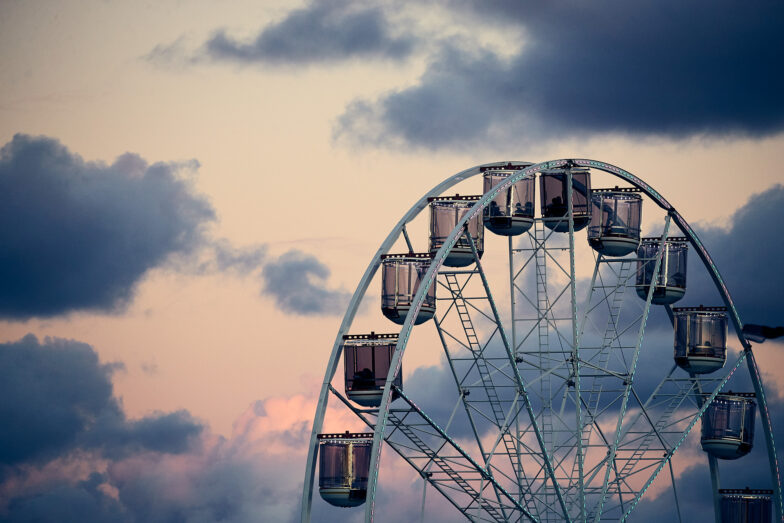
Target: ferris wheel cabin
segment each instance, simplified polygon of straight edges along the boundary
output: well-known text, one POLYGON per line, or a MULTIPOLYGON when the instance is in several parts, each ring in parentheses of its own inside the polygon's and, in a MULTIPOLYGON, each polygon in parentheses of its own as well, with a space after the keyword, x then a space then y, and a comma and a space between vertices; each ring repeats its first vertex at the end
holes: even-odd
MULTIPOLYGON (((556 232, 569 232, 568 201, 568 175, 566 170, 557 170, 543 171, 540 176, 540 194, 543 222, 545 226, 556 232)), ((590 173, 588 169, 582 168, 571 168, 572 182, 571 194, 574 226, 575 231, 585 228, 591 220, 591 202, 590 173)))
POLYGON ((717 458, 729 460, 736 459, 746 455, 751 451, 753 445, 756 404, 754 400, 754 393, 734 393, 730 392, 718 394, 706 410, 702 417, 701 443, 703 450, 717 458))
POLYGON ((725 307, 705 307, 701 306, 696 308, 674 308, 674 359, 679 366, 693 374, 704 374, 713 372, 723 367, 726 360, 726 347, 728 327, 728 320, 725 307))
MULTIPOLYGON (((399 325, 404 323, 422 279, 428 268, 432 259, 432 253, 410 253, 406 254, 382 255, 382 285, 381 304, 382 312, 386 318, 399 325)), ((434 316, 436 308, 436 294, 435 285, 430 286, 413 324, 420 325, 434 316)))
POLYGON ((640 229, 642 205, 642 198, 637 188, 620 188, 616 187, 612 189, 595 189, 591 191, 592 209, 590 226, 588 228, 588 241, 592 248, 606 256, 624 256, 637 250, 640 243, 640 229))
POLYGON ((373 433, 352 433, 346 432, 342 434, 318 434, 319 446, 319 493, 324 500, 335 506, 348 508, 359 506, 365 502, 370 464, 373 433))
MULTIPOLYGON (((461 219, 481 197, 477 196, 464 196, 457 195, 446 197, 432 197, 427 199, 430 204, 430 227, 429 252, 434 255, 440 248, 461 219)), ((464 235, 460 235, 443 263, 447 267, 464 267, 474 263, 475 259, 469 241, 464 235)), ((480 216, 476 215, 467 222, 468 232, 480 257, 484 250, 484 228, 480 216)))
MULTIPOLYGON (((484 226, 493 233, 504 236, 515 236, 523 233, 530 229, 534 221, 534 177, 520 180, 504 191, 499 192, 496 196, 483 211, 483 218, 484 226)), ((515 171, 505 170, 487 170, 483 174, 484 194, 503 182, 515 171)))
POLYGON ((772 490, 758 490, 746 488, 744 489, 719 489, 719 493, 721 497, 721 521, 729 523, 731 522, 748 523, 769 523, 772 518, 772 490))
MULTIPOLYGON (((345 382, 345 390, 348 398, 361 406, 370 407, 378 407, 381 403, 383 392, 398 339, 398 334, 377 334, 373 332, 363 335, 344 335, 343 342, 345 382)), ((399 371, 392 383, 402 389, 402 373, 399 371)))
MULTIPOLYGON (((686 237, 671 237, 664 240, 664 252, 661 259, 658 276, 654 285, 652 303, 662 305, 675 303, 682 298, 686 291, 686 278, 688 245, 686 237)), ((643 238, 637 252, 638 256, 636 291, 639 297, 643 300, 647 299, 649 287, 653 281, 654 272, 662 238, 654 237, 643 238)))

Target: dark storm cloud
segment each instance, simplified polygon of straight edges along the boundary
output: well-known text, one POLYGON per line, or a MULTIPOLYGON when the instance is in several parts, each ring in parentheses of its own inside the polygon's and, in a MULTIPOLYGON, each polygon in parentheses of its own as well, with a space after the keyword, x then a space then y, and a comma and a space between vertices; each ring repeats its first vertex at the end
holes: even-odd
POLYGON ((166 453, 179 453, 187 451, 194 437, 201 433, 202 427, 185 409, 169 413, 156 413, 134 421, 127 421, 119 408, 106 417, 104 425, 94 425, 80 438, 79 443, 87 447, 102 448, 106 456, 120 457, 129 453, 144 450, 166 453))
POLYGON ((128 303, 136 285, 148 270, 161 264, 173 255, 190 253, 203 243, 203 227, 215 218, 209 202, 194 193, 188 181, 178 176, 178 171, 198 165, 149 164, 137 155, 129 153, 119 157, 112 165, 85 161, 52 138, 18 134, 0 150, 0 249, 0 317, 15 319, 51 316, 77 310, 119 311, 128 303))
POLYGON ((214 59, 227 60, 245 63, 300 64, 337 61, 361 57, 399 59, 410 55, 414 42, 411 36, 395 36, 382 8, 346 0, 312 1, 303 8, 291 11, 285 18, 262 29, 252 42, 239 42, 222 31, 217 32, 205 45, 207 55, 214 59))
MULTIPOLYGON (((17 342, 0 344, 0 415, 3 425, 0 436, 0 521, 28 522, 41 521, 121 522, 222 521, 241 523, 264 520, 294 521, 303 466, 291 467, 292 453, 301 458, 309 437, 309 423, 303 423, 295 430, 275 429, 262 404, 251 414, 246 413, 237 423, 232 441, 211 434, 185 411, 160 413, 129 421, 113 393, 111 378, 119 364, 101 364, 91 346, 71 340, 49 339, 41 343, 31 334, 17 342)), ((294 409, 302 402, 290 401, 294 409)))
POLYGON ((42 346, 32 334, 16 342, 0 345, 0 416, 5 428, 0 433, 0 463, 13 464, 34 459, 51 457, 74 445, 78 436, 87 430, 92 420, 105 411, 117 411, 112 401, 112 387, 110 379, 114 367, 99 364, 96 353, 86 344, 61 340, 50 340, 42 346))
MULTIPOLYGON (((784 325, 784 306, 780 298, 784 293, 784 278, 779 262, 784 256, 784 237, 778 233, 784 220, 784 186, 776 185, 762 193, 754 195, 726 221, 726 228, 695 225, 695 229, 722 275, 734 301, 743 322, 775 326, 784 325)), ((690 252, 687 298, 690 304, 717 304, 718 297, 713 284, 707 277, 700 261, 694 252, 690 252)))
POLYGON ((262 271, 262 277, 264 284, 263 293, 271 296, 283 312, 301 315, 338 315, 343 313, 351 295, 344 291, 327 288, 325 281, 330 276, 330 269, 315 257, 297 250, 292 250, 285 253, 278 258, 267 262, 262 271))
POLYGON ((47 486, 48 488, 26 495, 15 498, 10 501, 4 521, 20 523, 30 523, 46 521, 78 521, 86 523, 129 523, 133 521, 118 501, 97 488, 105 479, 100 474, 94 473, 87 480, 72 484, 63 482, 47 486))
POLYGON ((18 465, 24 463, 42 463, 77 450, 95 450, 111 457, 139 450, 163 452, 183 452, 193 438, 201 432, 202 426, 186 412, 158 414, 133 421, 127 420, 113 392, 111 377, 118 365, 100 363, 94 350, 88 345, 70 340, 48 339, 42 344, 31 334, 16 342, 0 344, 0 416, 4 427, 0 434, 0 465, 18 465))
POLYGON ((675 137, 692 136, 772 135, 784 129, 784 72, 779 65, 784 55, 784 3, 764 2, 749 6, 730 1, 681 3, 671 1, 611 2, 452 2, 457 7, 494 24, 498 31, 523 29, 525 43, 519 53, 509 60, 450 41, 432 61, 417 85, 389 93, 374 101, 358 100, 349 105, 336 124, 335 134, 361 142, 420 146, 432 149, 495 140, 506 143, 601 133, 675 137))

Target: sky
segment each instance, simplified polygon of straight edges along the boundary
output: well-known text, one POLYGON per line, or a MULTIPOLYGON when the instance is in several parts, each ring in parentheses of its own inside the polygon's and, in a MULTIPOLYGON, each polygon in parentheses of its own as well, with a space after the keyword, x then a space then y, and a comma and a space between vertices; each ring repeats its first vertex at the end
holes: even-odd
MULTIPOLYGON (((427 190, 454 173, 483 162, 581 157, 609 162, 638 175, 665 196, 702 236, 747 322, 781 325, 784 281, 777 263, 784 251, 779 231, 784 214, 784 99, 783 40, 784 4, 765 0, 750 6, 729 1, 545 2, 442 0, 385 2, 341 0, 303 2, 166 0, 156 2, 0 0, 0 325, 0 417, 7 428, 0 436, 0 521, 296 521, 305 453, 320 383, 347 301, 380 243, 404 212, 427 190)), ((378 503, 417 517, 422 486, 390 455, 378 503)), ((784 414, 783 345, 769 341, 756 351, 775 411, 784 414)), ((406 353, 404 377, 415 385, 444 371, 438 350, 406 353)), ((372 285, 355 329, 390 330, 378 309, 378 285, 372 285)), ((704 461, 678 471, 687 492, 706 502, 704 461)), ((333 405, 328 418, 336 430, 354 421, 333 405)), ((655 500, 641 504, 637 521, 651 521, 658 509, 655 500)), ((705 504, 688 503, 694 522, 705 519, 705 504)), ((431 496, 429 514, 438 521, 442 501, 431 496)), ((784 440, 784 420, 774 428, 784 440)), ((423 231, 414 240, 425 249, 423 231)))

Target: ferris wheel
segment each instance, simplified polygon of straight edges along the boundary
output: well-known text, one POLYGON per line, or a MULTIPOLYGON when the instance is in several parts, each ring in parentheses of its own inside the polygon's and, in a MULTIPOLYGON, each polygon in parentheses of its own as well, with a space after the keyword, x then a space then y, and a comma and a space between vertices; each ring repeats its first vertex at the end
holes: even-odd
POLYGON ((437 492, 470 521, 625 521, 657 478, 671 489, 675 518, 682 518, 672 460, 695 426, 709 462, 704 475, 711 480, 716 521, 782 521, 782 494, 772 429, 760 373, 731 297, 713 261, 693 230, 669 202, 641 179, 613 165, 588 159, 565 159, 540 163, 500 162, 478 166, 453 175, 425 194, 402 218, 378 248, 350 301, 329 359, 313 425, 302 494, 302 522, 310 521, 315 502, 364 511, 365 521, 395 521, 394 516, 376 513, 375 496, 385 483, 381 447, 389 447, 423 478, 423 487, 437 492), (408 345, 442 354, 455 385, 418 398, 407 390, 400 371, 408 345), (757 452, 767 452, 770 478, 767 490, 744 490, 719 473, 726 460, 740 459, 752 450, 756 417, 763 428, 757 452), (380 268, 381 310, 378 333, 352 331, 355 314, 380 268), (686 259, 696 255, 714 288, 715 304, 675 303, 688 300, 686 259), (322 433, 328 399, 349 410, 367 427, 366 432, 322 433), (473 184, 477 195, 447 194, 452 187, 473 184), (409 227, 422 222, 427 213, 429 230, 417 235, 409 227), (735 381, 752 384, 750 391, 730 392, 735 381), (641 237, 643 206, 652 236, 641 237), (649 325, 649 317, 669 318, 666 327, 649 325), (426 236, 427 248, 417 252, 413 240, 426 236), (730 326, 738 342, 727 340, 730 326))

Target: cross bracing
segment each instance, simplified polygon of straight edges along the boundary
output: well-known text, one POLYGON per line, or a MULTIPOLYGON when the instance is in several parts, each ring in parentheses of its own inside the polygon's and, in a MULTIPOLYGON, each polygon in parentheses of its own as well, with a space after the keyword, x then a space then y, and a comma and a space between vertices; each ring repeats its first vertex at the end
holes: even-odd
POLYGON ((571 316, 564 312, 574 280, 547 279, 548 273, 567 274, 569 250, 555 236, 549 249, 547 230, 537 224, 527 237, 528 246, 512 249, 517 307, 513 318, 519 338, 508 341, 514 352, 514 366, 503 348, 504 319, 494 317, 490 304, 494 297, 481 286, 481 266, 468 270, 442 270, 437 278, 439 310, 433 322, 455 381, 456 408, 462 406, 478 452, 473 463, 455 449, 458 444, 441 433, 419 408, 391 408, 385 441, 470 520, 505 521, 524 519, 540 521, 589 520, 617 520, 640 494, 643 486, 660 465, 668 461, 683 430, 700 412, 697 396, 711 394, 725 376, 689 377, 673 366, 653 389, 634 386, 632 364, 649 304, 635 296, 636 258, 607 259, 597 255, 592 283, 578 318, 581 386, 577 395, 572 362, 571 316), (527 414, 517 375, 528 385, 526 397, 535 416, 527 414), (583 411, 582 424, 577 428, 573 414, 578 396, 583 411), (536 284, 533 290, 522 284, 532 271, 536 284), (582 474, 578 471, 581 458, 584 463, 582 474))
MULTIPOLYGON (((504 351, 500 333, 506 328, 504 320, 493 316, 490 305, 494 298, 481 287, 481 269, 441 271, 438 278, 439 312, 434 323, 457 385, 456 390, 469 421, 482 464, 500 486, 538 521, 589 520, 618 520, 659 465, 668 460, 685 425, 697 415, 700 406, 695 399, 698 384, 702 395, 709 394, 722 380, 723 376, 685 377, 674 368, 653 388, 633 384, 635 354, 641 350, 640 336, 650 305, 635 296, 637 258, 610 259, 596 256, 593 281, 586 295, 578 318, 581 386, 577 395, 573 368, 572 317, 567 309, 573 279, 558 279, 547 275, 569 275, 568 249, 561 236, 554 236, 537 222, 522 245, 512 250, 516 311, 513 319, 519 339, 509 340, 515 355, 513 367, 504 351), (534 413, 533 420, 525 411, 514 369, 527 385, 527 397, 534 413), (583 412, 582 425, 576 428, 574 413, 578 395, 583 412), (536 283, 533 288, 525 282, 532 272, 536 283), (541 434, 542 446, 534 436, 537 431, 541 434), (581 493, 587 507, 581 510, 581 493), (617 433, 610 422, 619 422, 617 433), (559 494, 567 511, 559 506, 559 494), (585 465, 579 474, 580 457, 585 465)), ((471 507, 489 498, 497 500, 497 491, 487 488, 471 507)), ((405 424, 405 419, 395 418, 396 427, 405 424)), ((451 482, 449 476, 440 479, 442 485, 451 482)))
MULTIPOLYGON (((420 409, 405 395, 390 404, 393 387, 385 387, 381 409, 351 409, 376 431, 365 521, 372 520, 380 441, 384 441, 470 521, 614 521, 628 517, 652 483, 666 467, 670 473, 676 507, 678 502, 671 460, 706 408, 741 363, 748 362, 754 388, 762 399, 761 411, 776 493, 776 509, 780 512, 780 488, 768 414, 753 355, 740 332, 740 321, 716 268, 688 225, 663 198, 637 178, 617 168, 589 160, 549 162, 547 168, 576 164, 611 172, 645 191, 667 213, 662 238, 671 222, 685 234, 715 281, 745 351, 712 375, 690 375, 670 363, 666 368, 638 368, 641 356, 661 350, 660 362, 667 362, 667 347, 653 347, 643 341, 652 304, 650 289, 639 289, 635 279, 638 263, 660 272, 659 258, 595 256, 592 277, 575 276, 574 225, 568 216, 568 234, 556 234, 537 219, 530 231, 509 242, 509 288, 489 284, 479 256, 469 269, 448 269, 442 265, 443 255, 464 234, 461 223, 445 241, 424 280, 438 287, 438 309, 433 324, 454 381, 454 390, 439 400, 453 407, 447 417, 441 408, 428 415, 429 405, 420 409), (504 301, 512 306, 499 312, 498 303, 504 301)), ((400 335, 400 349, 404 348, 412 331, 408 317, 400 335)), ((493 196, 487 193, 474 206, 479 210, 493 196)), ((400 365, 401 349, 393 361, 393 367, 400 365)), ((404 218, 398 228, 399 235, 410 218, 404 218)), ((339 395, 331 385, 327 394, 339 395)), ((412 249, 411 239, 405 234, 406 244, 412 249)), ((525 167, 520 176, 530 176, 525 167)))

